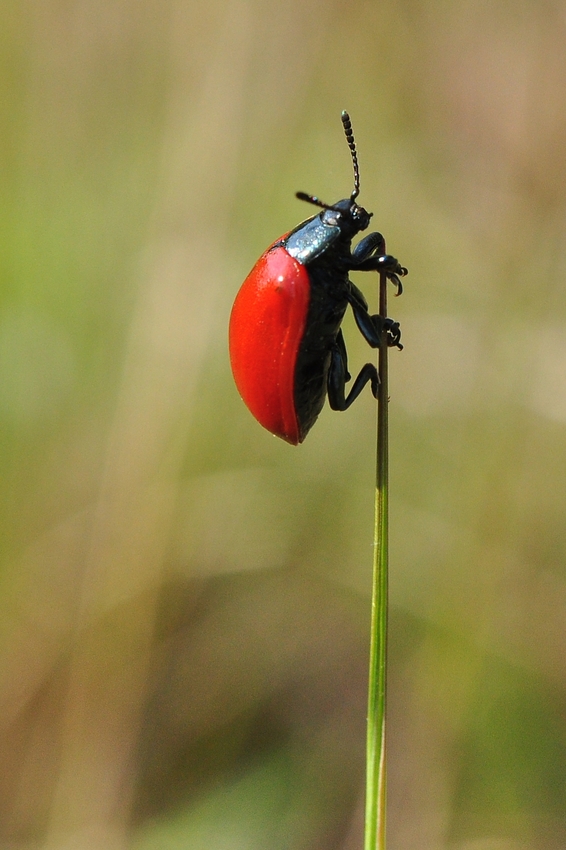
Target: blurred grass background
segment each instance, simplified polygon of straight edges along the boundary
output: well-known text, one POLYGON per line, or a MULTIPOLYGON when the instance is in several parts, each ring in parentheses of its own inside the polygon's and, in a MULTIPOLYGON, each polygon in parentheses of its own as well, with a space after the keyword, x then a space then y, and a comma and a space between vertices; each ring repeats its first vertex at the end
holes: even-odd
MULTIPOLYGON (((226 351, 227 318, 236 290, 263 249, 310 212, 292 196, 301 189, 333 202, 352 191, 351 166, 339 119, 343 107, 351 112, 360 158, 363 203, 394 254, 411 269, 404 296, 389 306, 402 325, 405 351, 391 353, 392 506, 389 845, 392 850, 557 850, 566 846, 566 289, 566 5, 559 2, 308 0, 300 2, 142 0, 4 0, 0 33, 1 254, 0 367, 1 459, 0 846, 12 850, 225 850, 351 850, 361 847, 374 464, 375 412, 369 392, 344 416, 325 410, 304 445, 296 450, 265 433, 244 408, 232 383, 226 351)), ((350 319, 344 325, 352 363, 361 367, 369 353, 350 319)), ((356 280, 376 304, 376 280, 356 280)))

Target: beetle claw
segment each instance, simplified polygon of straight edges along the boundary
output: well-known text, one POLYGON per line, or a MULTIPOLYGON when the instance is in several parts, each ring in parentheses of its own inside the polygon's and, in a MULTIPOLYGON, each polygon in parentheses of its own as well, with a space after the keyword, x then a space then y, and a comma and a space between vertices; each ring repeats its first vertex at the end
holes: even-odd
POLYGON ((388 276, 389 278, 396 288, 395 297, 400 296, 403 292, 403 286, 398 274, 394 273, 388 276))

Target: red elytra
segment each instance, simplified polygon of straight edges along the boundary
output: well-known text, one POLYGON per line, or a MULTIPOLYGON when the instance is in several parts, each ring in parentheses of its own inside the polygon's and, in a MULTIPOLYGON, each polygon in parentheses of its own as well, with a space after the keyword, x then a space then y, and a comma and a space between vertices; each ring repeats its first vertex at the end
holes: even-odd
POLYGON ((237 387, 243 400, 260 424, 273 434, 296 446, 303 439, 295 405, 295 370, 299 348, 304 334, 310 298, 309 276, 305 266, 292 257, 284 247, 278 246, 269 249, 261 256, 239 290, 230 316, 229 343, 232 369, 237 387))

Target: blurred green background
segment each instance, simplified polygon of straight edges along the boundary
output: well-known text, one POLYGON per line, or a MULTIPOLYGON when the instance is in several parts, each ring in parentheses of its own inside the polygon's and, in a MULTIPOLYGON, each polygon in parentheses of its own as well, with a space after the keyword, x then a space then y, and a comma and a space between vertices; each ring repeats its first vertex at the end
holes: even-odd
MULTIPOLYGON (((344 415, 325 410, 303 446, 294 449, 261 430, 236 394, 227 359, 226 330, 231 303, 242 280, 266 245, 311 213, 293 195, 301 189, 333 202, 352 191, 351 165, 339 113, 350 110, 359 149, 363 203, 394 254, 411 269, 403 298, 390 300, 390 313, 402 323, 405 351, 391 354, 391 603, 389 847, 393 850, 564 850, 566 834, 566 3, 550 2, 262 0, 3 0, 0 33, 1 254, 0 373, 1 452, 0 847, 12 850, 356 850, 362 846, 366 681, 372 551, 375 411, 369 391, 344 415)), ((349 318, 344 329, 354 369, 368 360, 367 347, 349 318)), ((355 279, 376 305, 376 279, 355 279)))

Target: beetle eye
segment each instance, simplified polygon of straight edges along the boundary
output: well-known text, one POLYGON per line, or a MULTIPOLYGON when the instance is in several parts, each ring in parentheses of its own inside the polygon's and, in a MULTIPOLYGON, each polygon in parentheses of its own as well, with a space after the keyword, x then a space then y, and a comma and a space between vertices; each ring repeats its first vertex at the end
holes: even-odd
POLYGON ((350 211, 350 214, 353 222, 362 230, 368 227, 370 219, 372 214, 367 212, 365 209, 356 204, 353 204, 350 211))

